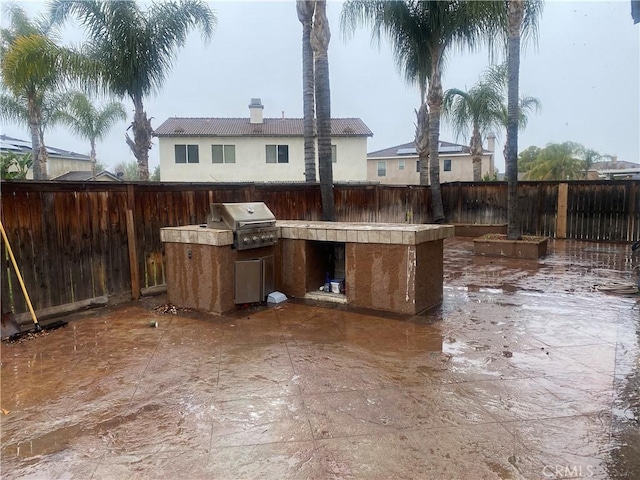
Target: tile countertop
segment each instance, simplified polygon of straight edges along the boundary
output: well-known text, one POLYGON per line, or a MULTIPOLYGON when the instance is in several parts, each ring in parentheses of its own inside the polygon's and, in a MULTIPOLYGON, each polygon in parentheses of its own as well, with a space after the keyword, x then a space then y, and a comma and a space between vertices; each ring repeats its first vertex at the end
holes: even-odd
MULTIPOLYGON (((368 223, 346 222, 298 221, 283 220, 275 222, 280 232, 279 238, 350 243, 370 243, 412 245, 454 237, 454 225, 368 223)), ((233 234, 231 230, 219 230, 206 228, 199 225, 178 226, 161 228, 161 241, 175 243, 186 243, 222 246, 233 244, 233 234)))
POLYGON ((233 245, 233 234, 231 230, 221 230, 206 228, 206 225, 187 225, 189 226, 169 227, 161 228, 160 236, 162 242, 173 243, 183 243, 200 244, 218 246, 233 245))
POLYGON ((280 220, 275 223, 281 229, 280 238, 353 243, 369 243, 413 245, 453 237, 455 229, 454 225, 368 223, 346 222, 300 221, 280 220))

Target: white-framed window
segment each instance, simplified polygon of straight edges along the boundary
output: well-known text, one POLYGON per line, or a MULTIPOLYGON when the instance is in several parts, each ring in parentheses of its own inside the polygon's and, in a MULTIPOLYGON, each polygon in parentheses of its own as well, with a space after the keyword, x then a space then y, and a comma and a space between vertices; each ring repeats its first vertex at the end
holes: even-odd
POLYGON ((199 149, 198 145, 183 145, 175 145, 175 163, 199 163, 199 149))
POLYGON ((289 163, 289 145, 266 145, 266 163, 289 163))
POLYGON ((403 171, 405 168, 405 160, 399 160, 398 163, 398 170, 403 171))
POLYGON ((331 153, 332 163, 337 163, 337 146, 335 145, 331 145, 331 153))
POLYGON ((451 159, 444 159, 443 164, 443 171, 448 172, 450 172, 452 168, 452 163, 451 159))
POLYGON ((386 161, 378 161, 377 164, 377 176, 380 177, 385 177, 386 175, 386 161))
POLYGON ((236 163, 235 145, 229 145, 213 144, 212 147, 212 163, 236 163))

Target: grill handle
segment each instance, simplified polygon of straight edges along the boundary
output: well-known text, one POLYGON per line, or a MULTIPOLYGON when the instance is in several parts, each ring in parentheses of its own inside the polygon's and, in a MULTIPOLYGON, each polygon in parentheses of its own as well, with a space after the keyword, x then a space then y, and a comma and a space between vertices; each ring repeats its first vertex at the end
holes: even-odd
POLYGON ((246 228, 268 228, 274 226, 274 222, 268 221, 237 221, 237 228, 238 230, 246 228))

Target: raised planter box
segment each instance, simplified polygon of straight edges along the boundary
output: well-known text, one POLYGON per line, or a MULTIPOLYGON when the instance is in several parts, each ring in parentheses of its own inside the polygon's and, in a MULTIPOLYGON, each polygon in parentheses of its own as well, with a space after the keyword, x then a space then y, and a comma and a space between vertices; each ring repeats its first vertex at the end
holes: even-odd
POLYGON ((507 223, 501 224, 454 224, 455 230, 455 236, 464 237, 478 237, 489 234, 506 234, 507 230, 507 223))
POLYGON ((547 254, 548 238, 544 237, 530 236, 522 236, 522 240, 510 240, 506 238, 506 234, 488 234, 474 240, 474 249, 475 255, 516 258, 529 259, 537 259, 547 254))

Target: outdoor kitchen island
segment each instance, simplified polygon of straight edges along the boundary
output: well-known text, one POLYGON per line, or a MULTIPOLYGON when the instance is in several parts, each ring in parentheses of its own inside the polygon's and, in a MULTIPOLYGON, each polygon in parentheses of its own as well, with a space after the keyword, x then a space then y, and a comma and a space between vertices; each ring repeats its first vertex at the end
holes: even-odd
POLYGON ((454 227, 449 225, 380 224, 371 223, 287 221, 275 221, 275 230, 279 238, 274 245, 244 250, 235 248, 231 230, 209 228, 205 225, 162 228, 160 237, 164 243, 168 301, 178 307, 188 308, 220 314, 234 310, 242 302, 234 298, 234 284, 244 284, 246 280, 239 282, 238 267, 253 261, 258 263, 256 277, 270 271, 273 278, 272 288, 263 287, 261 301, 274 290, 299 298, 316 293, 315 299, 322 299, 323 295, 316 295, 328 272, 334 280, 338 271, 344 274, 344 292, 336 294, 329 293, 324 297, 330 301, 340 296, 346 304, 358 307, 414 315, 436 306, 443 300, 443 239, 454 236, 454 227), (341 266, 334 265, 336 251, 344 252, 341 266))
POLYGON ((290 296, 303 297, 310 295, 315 299, 321 299, 323 295, 317 295, 326 267, 323 259, 328 245, 344 246, 344 295, 346 304, 359 307, 414 315, 434 307, 442 301, 443 291, 443 239, 454 236, 454 225, 431 225, 304 221, 279 221, 275 223, 280 229, 280 238, 276 256, 276 287, 290 296))

